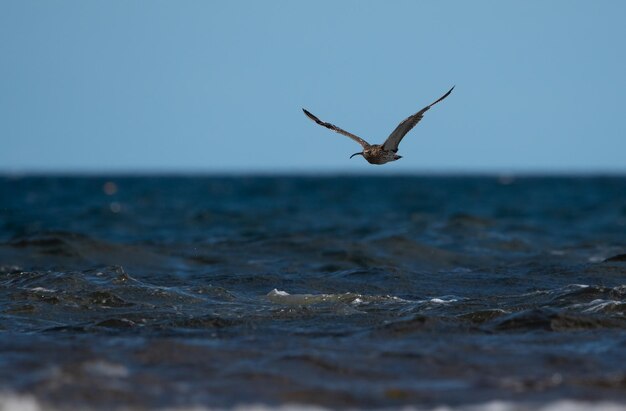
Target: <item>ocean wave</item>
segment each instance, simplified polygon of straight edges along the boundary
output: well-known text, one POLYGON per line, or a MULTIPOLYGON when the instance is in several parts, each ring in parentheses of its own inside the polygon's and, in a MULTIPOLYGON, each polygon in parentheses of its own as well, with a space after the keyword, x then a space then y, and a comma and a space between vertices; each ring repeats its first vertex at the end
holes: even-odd
POLYGON ((425 410, 446 410, 581 409, 620 403, 544 402, 563 398, 626 400, 624 371, 626 324, 624 222, 626 198, 626 179, 520 178, 505 186, 496 178, 246 177, 130 178, 114 177, 0 179, 0 235, 0 388, 11 392, 3 403, 21 401, 28 407, 119 407, 149 409, 168 406, 187 408, 190 404, 219 406, 278 409, 284 403, 316 404, 332 408, 425 406, 425 410))
POLYGON ((355 306, 373 303, 407 303, 410 302, 398 297, 386 295, 381 296, 365 295, 347 292, 342 294, 292 294, 276 289, 272 289, 266 296, 269 301, 279 304, 292 305, 308 305, 326 303, 336 303, 351 304, 355 306))
MULTIPOLYGON (((376 408, 367 408, 373 411, 389 411, 393 410, 410 411, 626 411, 626 404, 608 401, 597 401, 593 402, 576 400, 562 399, 542 403, 502 401, 492 401, 480 404, 474 404, 453 406, 441 405, 429 407, 411 406, 376 408)), ((151 409, 155 411, 327 411, 333 409, 321 406, 292 403, 294 404, 271 405, 256 403, 235 405, 231 407, 216 407, 197 405, 170 407, 149 407, 139 406, 135 407, 126 405, 112 410, 129 411, 151 409)), ((25 395, 7 392, 0 392, 0 411, 85 411, 96 410, 98 407, 81 406, 56 406, 40 400, 31 395, 25 395)), ((117 374, 124 373, 123 368, 106 364, 94 364, 94 370, 99 373, 113 373, 117 374)))

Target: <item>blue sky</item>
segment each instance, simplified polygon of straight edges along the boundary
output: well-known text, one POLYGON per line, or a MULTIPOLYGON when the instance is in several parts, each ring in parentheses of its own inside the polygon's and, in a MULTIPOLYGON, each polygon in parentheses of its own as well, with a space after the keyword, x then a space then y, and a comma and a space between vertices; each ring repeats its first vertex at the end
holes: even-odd
POLYGON ((0 172, 335 172, 626 172, 626 128, 623 111, 626 92, 625 2, 621 1, 286 1, 55 1, 3 0, 0 9, 0 172), (401 120, 439 97, 454 84, 454 94, 428 112, 400 145, 401 160, 380 167, 367 164, 362 157, 347 158, 360 148, 355 142, 314 124, 302 114, 301 107, 374 143, 383 141, 401 120))

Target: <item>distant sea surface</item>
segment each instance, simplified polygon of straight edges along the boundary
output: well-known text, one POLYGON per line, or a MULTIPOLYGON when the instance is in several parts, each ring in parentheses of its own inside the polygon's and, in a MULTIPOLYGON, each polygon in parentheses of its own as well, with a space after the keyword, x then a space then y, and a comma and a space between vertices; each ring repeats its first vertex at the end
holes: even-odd
POLYGON ((533 409, 623 409, 626 402, 626 177, 618 177, 266 177, 21 177, 0 176, 0 409, 98 409, 224 409, 259 406, 265 409, 314 406, 323 409, 533 409))

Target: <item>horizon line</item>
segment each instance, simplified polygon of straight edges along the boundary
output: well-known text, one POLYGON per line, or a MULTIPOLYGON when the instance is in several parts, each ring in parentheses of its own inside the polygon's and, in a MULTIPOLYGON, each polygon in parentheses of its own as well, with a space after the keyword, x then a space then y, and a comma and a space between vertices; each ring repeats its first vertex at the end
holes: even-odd
POLYGON ((273 170, 261 169, 239 170, 228 170, 172 169, 168 170, 148 169, 143 170, 137 169, 99 170, 91 169, 73 170, 75 169, 57 170, 4 170, 0 169, 0 177, 6 178, 27 177, 93 177, 106 176, 129 177, 247 177, 251 176, 266 177, 322 177, 345 176, 390 177, 397 176, 450 177, 587 177, 626 177, 626 169, 622 170, 600 169, 594 170, 566 169, 535 169, 512 169, 508 170, 486 169, 465 170, 461 169, 435 170, 355 170, 341 169, 319 170, 305 169, 293 170, 281 169, 273 170))

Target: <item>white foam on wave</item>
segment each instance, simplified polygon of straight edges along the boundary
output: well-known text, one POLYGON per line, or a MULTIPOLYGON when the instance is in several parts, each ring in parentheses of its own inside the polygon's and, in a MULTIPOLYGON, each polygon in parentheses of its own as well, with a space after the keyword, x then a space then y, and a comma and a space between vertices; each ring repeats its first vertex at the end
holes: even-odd
POLYGON ((455 299, 450 299, 446 300, 441 298, 433 298, 429 300, 429 302, 437 304, 445 304, 455 302, 459 300, 455 299))
POLYGON ((405 303, 409 302, 398 297, 387 295, 365 295, 348 292, 340 294, 291 294, 282 290, 275 289, 266 294, 266 298, 273 303, 287 305, 309 305, 323 303, 342 303, 354 305, 362 305, 378 302, 384 302, 405 303))
POLYGON ((284 291, 276 289, 274 289, 268 293, 268 296, 289 296, 290 294, 284 291))
POLYGON ((584 284, 580 284, 574 283, 576 284, 571 284, 568 286, 565 287, 578 288, 582 289, 586 288, 589 288, 590 286, 591 285, 584 284))
POLYGON ((19 395, 11 393, 0 393, 0 411, 39 411, 44 409, 40 404, 34 397, 27 395, 19 395))
POLYGON ((56 290, 49 289, 42 287, 35 287, 30 289, 30 290, 36 292, 53 293, 57 292, 56 291, 56 290))
MULTIPOLYGON (((398 410, 405 411, 626 411, 626 404, 622 403, 604 401, 598 402, 589 402, 569 400, 560 400, 544 404, 522 403, 499 401, 493 401, 482 404, 455 406, 437 406, 433 408, 411 406, 378 409, 382 411, 398 410)), ((44 404, 31 395, 22 395, 8 392, 0 393, 0 411, 58 411, 62 410, 67 411, 90 410, 96 407, 73 407, 65 405, 59 409, 48 404, 44 404)), ((228 408, 220 408, 200 406, 165 408, 154 408, 155 411, 281 411, 326 411, 331 409, 314 405, 289 404, 274 406, 259 404, 243 404, 228 408)), ((127 411, 150 409, 142 406, 133 407, 128 406, 122 406, 117 409, 127 411)))
POLYGON ((307 305, 337 300, 337 296, 330 294, 290 294, 284 291, 276 289, 272 289, 266 296, 271 302, 288 305, 307 305))
POLYGON ((620 301, 614 300, 609 300, 597 299, 588 303, 582 304, 577 304, 572 307, 575 308, 585 308, 581 311, 584 313, 592 313, 601 312, 605 310, 615 309, 626 304, 620 301))
POLYGON ((427 302, 437 304, 447 304, 465 300, 465 298, 453 295, 447 295, 443 296, 435 297, 429 299, 424 302, 427 302))
MULTIPOLYGON (((389 408, 381 408, 380 411, 398 410, 403 411, 626 411, 626 405, 612 402, 601 402, 593 403, 569 400, 563 400, 545 404, 529 404, 499 401, 493 401, 482 404, 453 407, 447 406, 439 406, 432 408, 424 408, 412 406, 389 408)), ((326 411, 331 409, 323 407, 310 405, 301 405, 288 404, 278 406, 256 405, 242 405, 231 408, 232 411, 326 411)), ((166 411, 212 411, 217 409, 206 408, 202 407, 194 407, 190 408, 179 408, 169 409, 166 411)))

